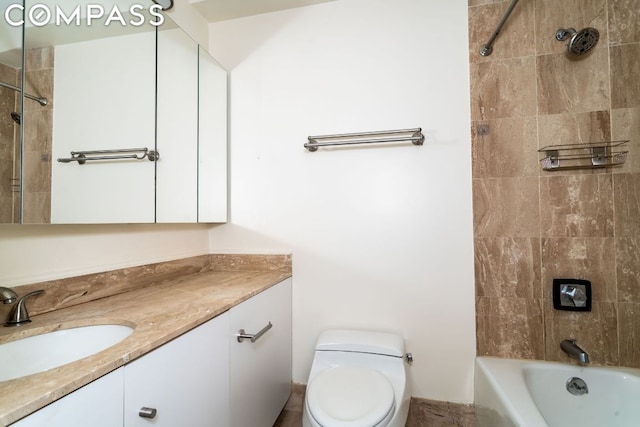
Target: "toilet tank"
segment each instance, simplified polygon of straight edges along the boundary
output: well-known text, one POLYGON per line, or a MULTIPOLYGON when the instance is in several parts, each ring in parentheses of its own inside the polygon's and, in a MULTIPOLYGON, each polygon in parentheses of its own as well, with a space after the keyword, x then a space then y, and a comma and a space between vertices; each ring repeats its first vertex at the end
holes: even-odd
POLYGON ((405 345, 403 337, 396 334, 370 331, 350 330, 325 330, 319 337, 316 344, 316 351, 344 351, 377 354, 398 357, 403 357, 405 353, 405 345))

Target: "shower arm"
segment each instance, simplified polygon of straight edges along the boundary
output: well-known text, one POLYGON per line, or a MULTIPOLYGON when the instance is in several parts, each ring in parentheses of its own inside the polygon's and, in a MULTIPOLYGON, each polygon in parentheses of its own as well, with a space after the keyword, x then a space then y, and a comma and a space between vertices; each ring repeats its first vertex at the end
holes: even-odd
POLYGON ((490 37, 486 44, 481 48, 479 52, 481 56, 488 56, 492 54, 493 49, 492 45, 515 7, 519 0, 512 0, 499 23, 497 27, 490 37))
MULTIPOLYGON (((24 97, 25 97, 38 102, 41 106, 46 106, 48 102, 47 98, 39 97, 25 93, 24 92, 24 97)), ((0 86, 16 91, 20 92, 22 90, 19 87, 0 81, 0 86)))

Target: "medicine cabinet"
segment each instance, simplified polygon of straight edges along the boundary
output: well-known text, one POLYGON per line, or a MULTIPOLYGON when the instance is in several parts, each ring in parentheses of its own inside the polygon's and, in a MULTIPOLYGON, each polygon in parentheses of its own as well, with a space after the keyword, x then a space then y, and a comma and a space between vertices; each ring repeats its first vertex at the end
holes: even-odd
MULTIPOLYGON (((227 72, 165 14, 162 25, 150 25, 153 16, 146 10, 144 25, 105 24, 104 20, 87 25, 84 16, 81 24, 32 26, 27 20, 23 45, 20 28, 7 27, 0 36, 4 44, 0 56, 0 80, 24 88, 23 94, 0 86, 0 172, 2 178, 0 223, 44 224, 171 223, 225 222, 227 209, 227 72), (10 41, 4 35, 15 30, 19 34, 10 41), (32 98, 46 99, 45 105, 32 98)), ((123 16, 126 23, 135 19, 125 9, 123 16)), ((154 2, 136 2, 149 8, 154 2)))

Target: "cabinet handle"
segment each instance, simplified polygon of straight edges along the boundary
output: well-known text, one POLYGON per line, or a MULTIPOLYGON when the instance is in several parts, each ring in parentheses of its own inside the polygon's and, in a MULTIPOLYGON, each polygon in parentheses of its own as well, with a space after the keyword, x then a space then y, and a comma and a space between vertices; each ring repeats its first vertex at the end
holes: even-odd
POLYGON ((139 412, 139 416, 143 418, 154 419, 158 411, 154 408, 142 407, 139 412))
POLYGON ((273 324, 269 321, 268 325, 267 325, 256 334, 247 334, 244 329, 240 329, 238 333, 239 334, 236 334, 238 343, 242 343, 244 339, 250 339, 251 342, 254 343, 263 335, 270 329, 272 328, 273 324))

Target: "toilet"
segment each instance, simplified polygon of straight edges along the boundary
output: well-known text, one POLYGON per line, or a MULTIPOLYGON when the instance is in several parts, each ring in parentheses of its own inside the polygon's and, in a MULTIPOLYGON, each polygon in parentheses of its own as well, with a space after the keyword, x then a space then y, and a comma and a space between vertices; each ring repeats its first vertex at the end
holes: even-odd
POLYGON ((303 413, 303 427, 404 427, 407 419, 411 393, 410 383, 407 374, 408 364, 405 360, 404 340, 400 335, 369 331, 343 330, 327 330, 320 335, 316 344, 314 357, 307 385, 303 413))

